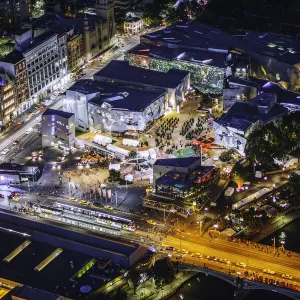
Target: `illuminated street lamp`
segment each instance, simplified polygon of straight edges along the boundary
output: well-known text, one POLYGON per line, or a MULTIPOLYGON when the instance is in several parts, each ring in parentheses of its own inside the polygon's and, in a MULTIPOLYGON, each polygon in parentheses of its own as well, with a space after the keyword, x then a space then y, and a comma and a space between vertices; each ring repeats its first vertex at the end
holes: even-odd
POLYGON ((199 226, 200 238, 202 235, 202 226, 203 220, 199 221, 201 222, 197 221, 197 224, 199 224, 199 226))
POLYGON ((265 187, 266 185, 267 177, 265 175, 264 179, 265 183, 265 187))
POLYGON ((197 204, 196 201, 193 201, 193 210, 195 213, 195 208, 197 204))

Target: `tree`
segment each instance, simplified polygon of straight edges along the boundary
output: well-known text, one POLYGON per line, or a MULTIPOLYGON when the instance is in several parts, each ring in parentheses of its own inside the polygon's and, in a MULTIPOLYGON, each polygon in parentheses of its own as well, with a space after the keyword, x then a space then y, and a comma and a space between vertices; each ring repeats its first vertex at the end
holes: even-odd
POLYGON ((137 154, 137 151, 136 150, 132 150, 131 152, 130 150, 129 157, 129 158, 133 158, 131 159, 136 158, 137 154))
POLYGON ((241 188, 243 185, 246 179, 247 174, 245 169, 240 163, 236 163, 232 170, 231 174, 232 178, 233 181, 237 184, 238 188, 241 188))
POLYGON ((133 268, 129 271, 128 275, 128 279, 131 283, 133 285, 134 293, 135 294, 136 294, 136 290, 139 284, 140 278, 140 273, 134 268, 133 268))
POLYGON ((219 157, 219 159, 223 162, 229 161, 232 157, 234 153, 234 152, 231 148, 230 150, 222 152, 222 153, 219 157))
POLYGON ((288 187, 290 191, 295 197, 298 201, 300 198, 300 175, 296 174, 293 174, 289 177, 288 182, 288 187))
POLYGON ((168 284, 172 282, 175 276, 175 271, 171 262, 169 258, 165 258, 155 262, 155 264, 152 269, 153 274, 156 286, 159 288, 163 286, 165 283, 169 283, 168 284))

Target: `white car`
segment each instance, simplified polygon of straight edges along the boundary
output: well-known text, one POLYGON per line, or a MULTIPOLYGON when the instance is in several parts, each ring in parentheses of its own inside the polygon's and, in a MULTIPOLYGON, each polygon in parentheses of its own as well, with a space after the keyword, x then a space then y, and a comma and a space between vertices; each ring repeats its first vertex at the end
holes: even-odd
POLYGON ((271 274, 274 275, 275 273, 275 271, 268 269, 263 269, 263 273, 271 274))
POLYGON ((31 127, 30 129, 26 130, 26 135, 29 135, 31 133, 32 129, 31 127))
POLYGON ((4 149, 1 153, 3 155, 7 154, 9 151, 9 149, 8 148, 4 149))
POLYGON ((246 268, 244 267, 246 267, 246 263, 242 262, 239 262, 235 264, 238 266, 246 268))
POLYGON ((292 280, 293 278, 291 275, 287 274, 282 274, 282 276, 283 278, 292 280))

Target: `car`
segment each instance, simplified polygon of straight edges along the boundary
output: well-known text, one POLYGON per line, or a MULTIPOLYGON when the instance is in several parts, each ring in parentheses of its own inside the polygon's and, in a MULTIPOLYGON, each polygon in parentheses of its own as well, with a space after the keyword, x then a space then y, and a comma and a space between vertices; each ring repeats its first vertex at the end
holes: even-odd
POLYGON ((115 209, 111 206, 109 206, 105 205, 104 208, 108 210, 113 210, 115 209))
POLYGON ((17 124, 19 126, 20 126, 25 122, 21 121, 18 121, 17 124))
POLYGON ((36 114, 32 113, 31 113, 27 116, 30 118, 34 116, 36 114))
POLYGON ((195 253, 195 256, 198 258, 202 258, 203 255, 200 253, 195 253))
POLYGON ((282 274, 282 278, 288 279, 292 280, 293 278, 291 275, 287 274, 282 274))
POLYGON ((226 264, 230 264, 230 261, 227 259, 223 259, 223 258, 219 260, 220 262, 226 264))
POLYGON ((89 205, 89 202, 85 200, 82 200, 81 199, 80 204, 85 205, 89 205))
POLYGON ((242 267, 246 267, 246 263, 242 262, 238 262, 237 264, 236 262, 236 265, 242 267))
POLYGON ((13 196, 11 200, 16 202, 20 202, 20 198, 17 196, 13 196))
POLYGON ((95 207, 101 207, 103 206, 99 203, 95 202, 94 201, 92 205, 95 207))
POLYGON ((271 274, 274 275, 275 273, 275 271, 271 270, 269 268, 267 269, 263 269, 263 273, 271 274))
POLYGON ((166 245, 165 250, 170 251, 175 251, 175 248, 172 246, 167 246, 166 245))
POLYGON ((4 149, 1 153, 2 155, 6 155, 9 151, 9 149, 8 148, 4 149))
POLYGON ((70 197, 69 200, 76 203, 78 202, 78 199, 74 198, 75 197, 70 197))
POLYGON ((218 259, 214 256, 207 256, 208 261, 209 260, 213 260, 215 261, 218 259))
POLYGON ((147 219, 147 223, 154 226, 157 225, 157 224, 158 223, 153 220, 149 219, 148 221, 147 219))
POLYGON ((12 143, 12 145, 16 145, 20 143, 18 142, 20 141, 16 140, 12 143))
POLYGON ((183 254, 188 254, 188 250, 184 249, 182 249, 177 252, 183 254))
POLYGON ((29 135, 31 133, 32 129, 33 128, 26 130, 25 134, 26 132, 26 135, 29 135))

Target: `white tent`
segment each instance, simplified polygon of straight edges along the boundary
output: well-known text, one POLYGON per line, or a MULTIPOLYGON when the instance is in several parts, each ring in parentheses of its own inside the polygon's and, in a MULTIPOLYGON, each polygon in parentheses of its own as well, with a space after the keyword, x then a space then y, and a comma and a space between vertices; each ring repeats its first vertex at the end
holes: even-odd
POLYGON ((125 177, 125 180, 131 182, 133 181, 133 175, 129 174, 128 173, 125 177))
POLYGON ((128 139, 123 139, 122 143, 123 145, 137 147, 139 145, 139 141, 138 140, 128 139))
POLYGON ((109 150, 117 154, 119 154, 127 157, 128 156, 129 156, 130 151, 127 150, 113 145, 112 144, 108 144, 106 147, 108 151, 109 150))
POLYGON ((111 144, 112 142, 112 138, 101 135, 96 135, 93 140, 94 143, 105 146, 108 144, 111 144))

